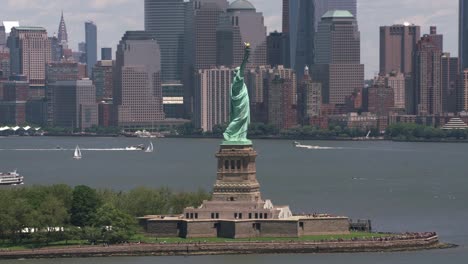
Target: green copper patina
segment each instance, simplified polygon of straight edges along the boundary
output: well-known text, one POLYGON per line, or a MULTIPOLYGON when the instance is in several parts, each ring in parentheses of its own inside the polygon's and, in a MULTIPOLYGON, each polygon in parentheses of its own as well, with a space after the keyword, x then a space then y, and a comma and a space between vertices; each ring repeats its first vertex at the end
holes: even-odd
POLYGON ((231 95, 230 119, 230 123, 224 134, 224 138, 223 145, 251 145, 253 142, 247 139, 247 134, 250 123, 250 102, 247 87, 244 81, 244 75, 245 69, 250 53, 250 44, 246 43, 245 45, 244 58, 241 66, 236 68, 234 73, 235 75, 231 87, 230 95, 231 95))

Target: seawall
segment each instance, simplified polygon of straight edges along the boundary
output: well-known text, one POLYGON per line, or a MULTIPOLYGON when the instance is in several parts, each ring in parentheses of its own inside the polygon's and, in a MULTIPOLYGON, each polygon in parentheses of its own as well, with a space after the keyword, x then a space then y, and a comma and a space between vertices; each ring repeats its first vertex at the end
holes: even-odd
POLYGON ((217 255, 240 254, 277 254, 286 253, 290 254, 311 253, 339 253, 397 251, 406 251, 447 248, 449 245, 439 243, 438 236, 434 234, 430 236, 407 239, 360 241, 342 241, 320 242, 242 242, 208 243, 152 244, 131 244, 111 246, 86 246, 76 247, 50 248, 32 250, 10 251, 0 251, 0 259, 37 258, 52 258, 85 257, 124 256, 157 256, 180 255, 217 255))

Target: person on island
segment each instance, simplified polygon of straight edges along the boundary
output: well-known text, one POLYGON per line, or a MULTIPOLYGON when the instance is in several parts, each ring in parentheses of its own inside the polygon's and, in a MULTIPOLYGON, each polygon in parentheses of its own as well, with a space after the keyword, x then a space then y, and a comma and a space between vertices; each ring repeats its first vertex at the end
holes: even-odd
POLYGON ((251 141, 247 139, 247 134, 250 123, 250 103, 247 86, 244 81, 244 75, 246 64, 248 63, 248 59, 250 55, 250 44, 245 42, 244 58, 242 64, 234 70, 234 76, 230 93, 231 100, 230 113, 230 123, 223 135, 225 142, 223 143, 240 144, 251 144, 251 141))

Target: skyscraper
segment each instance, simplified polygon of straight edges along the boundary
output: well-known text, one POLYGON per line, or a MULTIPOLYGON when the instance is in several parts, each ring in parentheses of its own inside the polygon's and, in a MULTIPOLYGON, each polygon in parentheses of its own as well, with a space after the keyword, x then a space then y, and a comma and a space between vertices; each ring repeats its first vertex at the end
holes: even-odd
POLYGON ((112 98, 113 88, 113 68, 114 64, 112 60, 102 60, 97 62, 93 69, 93 77, 92 79, 96 87, 96 97, 98 101, 106 99, 112 98))
POLYGON ((362 89, 364 82, 364 66, 360 62, 360 33, 358 29, 357 21, 349 11, 342 10, 328 11, 323 17, 319 25, 316 37, 316 49, 315 64, 312 68, 312 75, 314 80, 322 83, 322 93, 323 103, 330 104, 345 104, 345 98, 354 92, 362 89))
POLYGON ((6 26, 0 25, 0 50, 4 47, 6 46, 6 40, 7 42, 5 27, 6 26))
POLYGON ((197 75, 194 99, 194 122, 197 127, 203 129, 203 131, 211 131, 215 125, 224 124, 229 122, 230 112, 230 89, 232 78, 232 69, 222 66, 220 67, 215 67, 211 69, 205 69, 199 70, 197 75))
POLYGON ((155 122, 163 120, 165 118, 163 110, 161 77, 161 58, 159 45, 155 34, 151 32, 141 31, 127 31, 120 42, 117 48, 114 77, 114 89, 113 94, 114 104, 117 110, 117 120, 119 126, 130 126, 151 127, 155 122))
POLYGON ((442 52, 437 45, 428 35, 424 35, 418 43, 414 55, 414 69, 415 107, 414 112, 419 115, 435 115, 443 113, 442 104, 442 66, 441 62, 442 52))
POLYGON ((52 96, 52 103, 54 108, 53 117, 53 126, 79 128, 82 130, 86 129, 98 124, 98 108, 95 95, 95 88, 91 80, 87 79, 82 80, 66 81, 58 81, 50 85, 52 96))
POLYGON ((442 56, 442 81, 441 79, 442 85, 442 89, 443 99, 442 97, 443 111, 445 113, 457 113, 457 86, 459 82, 460 73, 459 61, 458 57, 451 57, 450 53, 444 53, 442 56))
POLYGON ((184 50, 184 74, 183 78, 184 90, 184 100, 186 116, 190 116, 193 111, 193 100, 195 85, 195 76, 200 69, 209 69, 217 65, 217 40, 216 36, 217 32, 217 27, 219 23, 220 15, 224 13, 229 5, 226 0, 192 0, 186 3, 185 25, 184 50))
POLYGON ((85 23, 85 31, 86 53, 87 75, 88 76, 92 76, 92 69, 96 63, 97 61, 97 28, 94 22, 90 21, 86 22, 85 23))
POLYGON ((112 48, 107 48, 108 47, 104 48, 101 48, 101 60, 112 60, 112 48))
POLYGON ((321 83, 314 82, 310 77, 309 68, 305 66, 304 73, 304 77, 298 89, 298 99, 299 119, 302 125, 307 125, 311 124, 313 119, 317 118, 321 115, 322 95, 322 87, 321 83))
POLYGON ((184 18, 185 8, 183 0, 145 0, 144 4, 145 30, 153 32, 156 39, 159 44, 161 52, 162 81, 166 83, 167 82, 182 81, 184 50, 184 18))
POLYGON ((297 32, 291 32, 291 34, 296 34, 296 39, 295 54, 292 55, 296 57, 295 58, 293 68, 296 72, 298 81, 301 81, 304 74, 303 70, 306 66, 310 66, 314 64, 315 56, 315 29, 314 25, 315 21, 314 18, 315 8, 314 1, 306 0, 299 0, 299 12, 298 21, 297 32))
POLYGON ((289 129, 297 125, 297 111, 296 88, 296 79, 295 75, 291 69, 288 70, 291 72, 291 78, 282 78, 277 68, 274 68, 267 76, 267 78, 264 83, 264 89, 267 111, 267 122, 279 129, 289 129))
POLYGON ((411 74, 413 70, 413 53, 417 43, 420 38, 420 27, 407 23, 403 25, 384 26, 380 27, 380 73, 384 75, 394 71, 400 71, 406 75, 411 74))
POLYGON ((68 36, 65 22, 64 19, 63 12, 62 10, 61 19, 59 24, 58 33, 58 40, 61 45, 65 48, 67 48, 68 44, 68 36))
POLYGON ((460 66, 461 72, 468 68, 468 1, 464 0, 459 0, 459 52, 460 66))
POLYGON ((289 33, 289 6, 290 0, 283 0, 282 3, 282 33, 289 33))
POLYGON ((315 10, 314 14, 315 18, 315 27, 317 28, 322 16, 328 11, 335 10, 346 10, 350 12, 357 20, 357 0, 312 0, 315 4, 315 10))
POLYGON ((430 26, 430 32, 428 36, 437 47, 442 51, 444 51, 443 44, 443 35, 437 33, 437 27, 435 26, 430 26))
POLYGON ((54 36, 55 37, 49 37, 51 48, 51 61, 54 62, 59 62, 62 58, 62 46, 58 38, 54 36))
POLYGON ((393 71, 385 76, 385 87, 389 87, 393 89, 394 97, 394 104, 395 108, 400 109, 405 109, 405 87, 406 89, 405 81, 405 77, 403 73, 397 71, 393 71))
POLYGON ((51 44, 45 29, 41 27, 14 27, 11 32, 8 42, 8 46, 10 50, 10 60, 11 74, 18 74, 25 75, 29 81, 31 87, 44 87, 46 82, 46 63, 50 62, 51 58, 51 44))
POLYGON ((247 68, 249 68, 267 64, 267 38, 266 28, 264 24, 264 18, 262 13, 256 11, 256 9, 248 0, 236 0, 227 8, 227 14, 222 17, 217 32, 217 46, 218 65, 225 65, 231 67, 236 67, 240 65, 243 59, 244 53, 244 43, 248 41, 251 45, 251 54, 247 68))

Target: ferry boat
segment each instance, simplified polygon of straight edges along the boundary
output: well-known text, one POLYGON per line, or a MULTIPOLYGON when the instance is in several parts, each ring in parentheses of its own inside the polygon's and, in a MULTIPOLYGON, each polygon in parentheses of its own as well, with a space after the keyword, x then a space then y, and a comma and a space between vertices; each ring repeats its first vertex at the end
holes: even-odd
POLYGON ((24 177, 18 174, 16 170, 12 172, 4 173, 0 172, 0 185, 21 185, 25 183, 23 181, 24 177))

